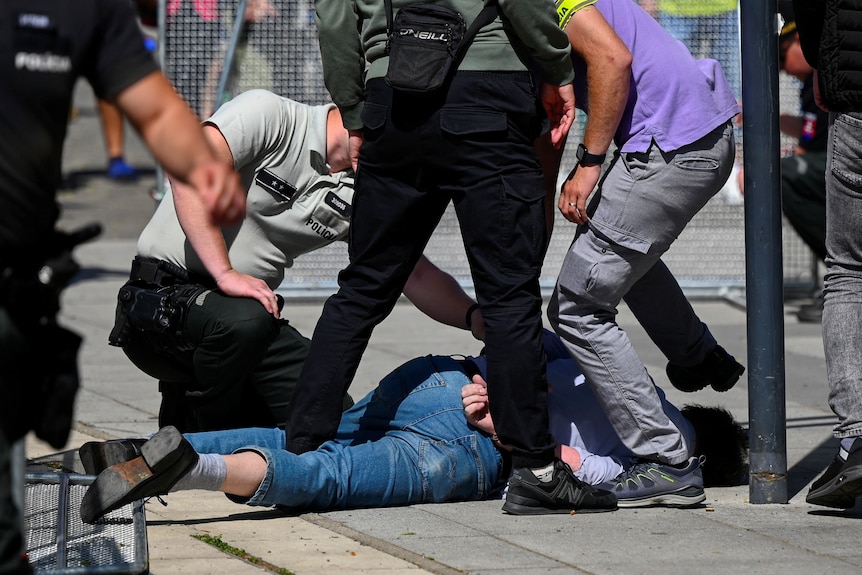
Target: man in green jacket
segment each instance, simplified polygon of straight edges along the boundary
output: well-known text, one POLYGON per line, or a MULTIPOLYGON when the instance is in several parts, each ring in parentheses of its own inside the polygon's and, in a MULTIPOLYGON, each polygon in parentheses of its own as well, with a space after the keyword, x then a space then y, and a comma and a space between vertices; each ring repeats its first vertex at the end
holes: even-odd
MULTIPOLYGON (((350 134, 351 152, 357 171, 349 266, 339 275, 339 291, 327 301, 313 336, 311 348, 288 411, 286 449, 300 454, 335 436, 341 412, 341 398, 350 384, 373 328, 389 314, 408 276, 451 200, 454 204, 485 325, 491 403, 500 441, 512 447, 514 471, 504 511, 523 514, 615 510, 616 497, 580 482, 554 454, 554 444, 548 429, 546 367, 541 345, 541 300, 538 279, 547 242, 543 179, 534 144, 546 120, 541 110, 531 66, 542 69, 541 101, 550 120, 551 142, 559 146, 574 118, 573 77, 567 36, 558 29, 553 3, 498 0, 496 18, 478 31, 455 72, 441 89, 420 95, 392 88, 385 79, 390 65, 387 9, 384 0, 316 0, 315 7, 326 84, 350 134)), ((450 5, 470 24, 485 6, 480 0, 454 0, 450 5)), ((394 0, 393 13, 415 2, 394 0)))

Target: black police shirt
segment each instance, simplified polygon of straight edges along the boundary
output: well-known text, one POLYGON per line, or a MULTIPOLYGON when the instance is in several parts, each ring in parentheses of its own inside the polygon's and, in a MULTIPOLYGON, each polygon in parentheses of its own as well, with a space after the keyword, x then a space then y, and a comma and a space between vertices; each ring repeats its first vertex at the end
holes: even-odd
POLYGON ((129 86, 157 69, 157 64, 146 50, 131 1, 122 0, 4 0, 0 4, 0 152, 0 257, 36 243, 53 229, 58 213, 55 194, 60 182, 62 148, 65 137, 74 87, 79 77, 86 78, 100 97, 110 99, 129 86))

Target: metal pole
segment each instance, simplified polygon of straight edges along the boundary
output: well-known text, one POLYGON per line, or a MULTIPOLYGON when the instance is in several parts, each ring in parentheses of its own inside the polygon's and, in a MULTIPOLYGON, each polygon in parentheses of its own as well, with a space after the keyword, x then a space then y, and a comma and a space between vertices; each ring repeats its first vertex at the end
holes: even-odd
POLYGON ((750 464, 749 497, 751 504, 788 502, 787 489, 786 425, 785 395, 781 217, 778 110, 779 105, 777 36, 778 32, 777 1, 741 0, 743 103, 743 138, 745 193, 746 276, 750 444, 750 464))
MULTIPOLYGON (((163 72, 167 76, 166 64, 167 60, 167 17, 166 12, 167 4, 167 0, 158 0, 157 19, 157 58, 160 66, 163 72)), ((156 203, 160 202, 166 193, 167 189, 164 170, 161 164, 156 162, 156 170, 154 199, 156 203)))
POLYGON ((232 71, 235 54, 244 25, 247 0, 239 0, 235 17, 234 27, 232 33, 225 58, 222 71, 218 85, 216 96, 216 109, 221 106, 226 89, 228 80, 232 71))

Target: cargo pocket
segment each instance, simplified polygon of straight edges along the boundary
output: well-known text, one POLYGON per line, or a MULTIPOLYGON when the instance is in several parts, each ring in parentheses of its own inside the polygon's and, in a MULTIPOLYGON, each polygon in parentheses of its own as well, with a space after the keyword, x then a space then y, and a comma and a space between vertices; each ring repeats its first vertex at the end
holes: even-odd
POLYGON ((388 107, 383 105, 372 103, 374 102, 365 102, 361 115, 361 120, 363 124, 364 137, 367 138, 371 135, 378 133, 385 126, 388 112, 388 107))
POLYGON ((466 109, 442 109, 440 117, 440 126, 442 131, 453 136, 464 137, 474 137, 478 138, 482 135, 497 138, 508 130, 508 120, 506 114, 502 112, 490 110, 466 109))
POLYGON ((630 288, 640 266, 646 265, 649 260, 647 256, 651 245, 648 241, 615 229, 597 225, 594 220, 590 222, 590 230, 579 235, 573 244, 560 273, 560 284, 568 290, 602 309, 613 310, 630 288))
POLYGON ((500 268, 506 270, 537 272, 541 269, 546 241, 546 226, 544 208, 545 193, 540 177, 532 178, 521 176, 503 176, 501 180, 502 186, 501 207, 498 213, 501 237, 500 268))

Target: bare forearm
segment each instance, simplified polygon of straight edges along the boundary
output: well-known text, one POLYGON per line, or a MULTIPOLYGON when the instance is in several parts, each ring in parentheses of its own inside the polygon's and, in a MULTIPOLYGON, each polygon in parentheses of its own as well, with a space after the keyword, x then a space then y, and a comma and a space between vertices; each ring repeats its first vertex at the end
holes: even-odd
POLYGON ((605 51, 590 49, 587 61, 588 93, 589 109, 584 135, 584 144, 591 153, 601 154, 606 152, 612 141, 624 111, 628 99, 631 76, 631 55, 615 35, 608 43, 618 48, 605 51))
POLYGON ((208 212, 198 194, 191 187, 176 181, 172 182, 173 199, 178 219, 185 235, 197 255, 211 276, 216 280, 232 268, 225 243, 219 226, 215 225, 209 217, 208 212))
MULTIPOLYGON (((423 256, 414 269, 404 288, 404 293, 416 307, 431 318, 444 324, 463 329, 468 329, 466 322, 466 312, 476 302, 466 294, 463 289, 453 277, 438 268, 423 256)), ((472 315, 472 328, 477 326, 481 319, 481 314, 477 309, 472 315)), ((478 336, 474 328, 474 335, 478 336)))
POLYGON ((117 95, 115 102, 142 137, 157 160, 174 179, 192 186, 201 197, 211 219, 219 224, 236 224, 245 214, 245 198, 240 187, 239 177, 232 169, 218 163, 214 153, 204 136, 198 120, 160 72, 154 72, 125 89, 117 95))
MULTIPOLYGON (((189 242, 211 276, 217 281, 226 273, 232 270, 232 266, 220 227, 211 220, 204 204, 191 186, 175 181, 172 185, 174 202, 178 219, 189 242)), ((226 140, 218 128, 208 123, 203 126, 203 132, 216 157, 218 163, 226 168, 233 169, 234 157, 226 140)))
POLYGON ((161 74, 153 73, 120 94, 117 103, 144 140, 156 159, 172 177, 182 182, 188 183, 192 171, 201 166, 215 160, 213 151, 204 137, 198 120, 189 110, 185 103, 161 74))
MULTIPOLYGON (((587 6, 572 16, 566 27, 573 51, 583 59, 587 66, 587 84, 589 108, 583 143, 591 154, 605 154, 612 141, 628 100, 631 75, 631 53, 595 6, 587 6)), ((568 220, 578 224, 585 224, 588 218, 586 208, 588 198, 601 176, 601 164, 589 163, 582 166, 575 166, 566 178, 558 203, 558 208, 568 220)))

